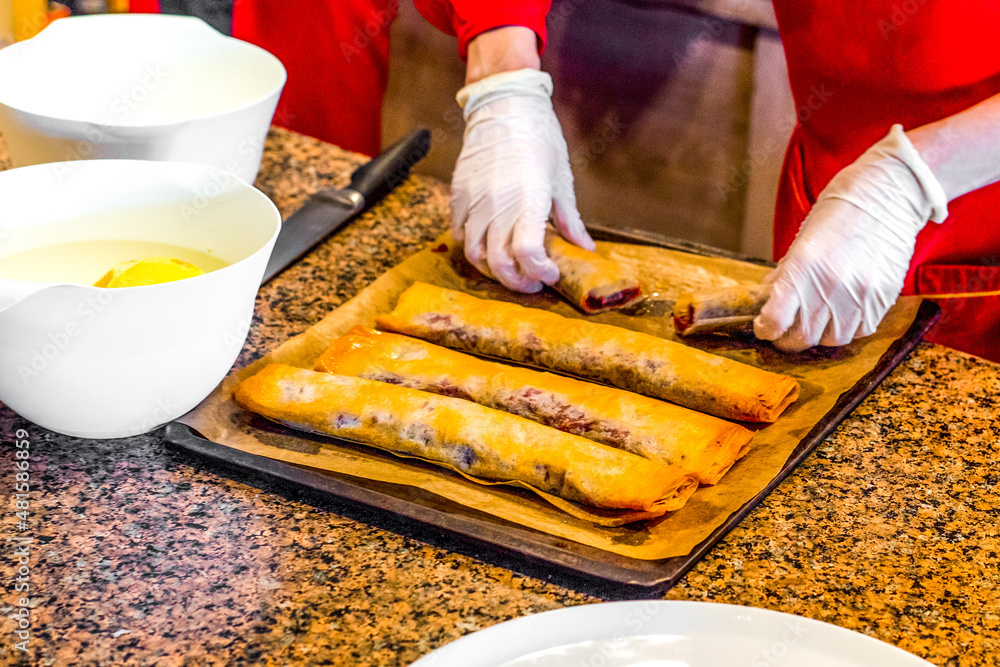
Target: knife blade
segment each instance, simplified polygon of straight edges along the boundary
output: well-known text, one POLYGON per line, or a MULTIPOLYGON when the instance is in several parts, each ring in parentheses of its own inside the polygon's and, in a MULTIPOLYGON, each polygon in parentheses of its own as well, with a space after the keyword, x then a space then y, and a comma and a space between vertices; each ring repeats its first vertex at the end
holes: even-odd
POLYGON ((375 205, 408 177, 411 168, 425 156, 430 146, 430 132, 421 128, 414 131, 385 150, 379 155, 356 169, 351 175, 350 186, 343 188, 328 188, 312 194, 304 205, 284 222, 277 238, 261 282, 264 285, 353 218, 375 205))

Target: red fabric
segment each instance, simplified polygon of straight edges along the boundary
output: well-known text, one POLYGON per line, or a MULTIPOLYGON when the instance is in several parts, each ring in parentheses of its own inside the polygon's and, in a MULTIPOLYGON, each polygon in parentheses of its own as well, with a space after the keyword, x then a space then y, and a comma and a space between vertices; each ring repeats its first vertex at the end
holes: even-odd
POLYGON ((159 0, 130 0, 129 5, 129 13, 160 13, 160 4, 159 0))
POLYGON ((950 347, 963 350, 994 361, 1000 361, 1000 282, 1000 266, 980 266, 936 264, 925 264, 916 269, 916 289, 919 294, 934 295, 952 295, 945 298, 934 299, 942 308, 942 317, 929 336, 932 341, 950 347))
MULTIPOLYGON (((864 3, 806 2, 802 0, 774 0, 799 119, 786 156, 775 219, 775 258, 783 256, 819 192, 839 170, 854 160, 898 122, 908 130, 953 115, 1000 92, 1000 49, 996 47, 1000 26, 1000 4, 990 0, 870 0, 864 3)), ((955 199, 949 206, 950 217, 941 225, 931 223, 919 234, 916 252, 904 288, 904 294, 946 294, 982 292, 974 286, 989 283, 989 275, 1000 262, 1000 183, 955 199), (937 271, 933 284, 917 279, 921 270, 928 276, 934 265, 963 265, 966 269, 937 271)), ((948 313, 927 339, 1000 361, 1000 297, 977 297, 939 301, 948 313), (960 307, 963 317, 955 318, 951 312, 960 307)))
POLYGON ((307 3, 292 3, 262 0, 238 0, 234 5, 232 29, 233 36, 261 46, 280 59, 288 72, 288 78, 275 115, 274 124, 368 155, 375 155, 380 151, 381 103, 387 86, 390 24, 398 12, 398 0, 317 0, 307 3))
POLYGON ((425 18, 441 30, 458 37, 459 43, 459 54, 464 61, 467 57, 468 43, 479 34, 498 27, 509 26, 524 26, 533 30, 539 38, 539 53, 544 49, 546 37, 546 19, 552 0, 509 0, 505 2, 483 2, 479 0, 415 0, 416 7, 425 18))

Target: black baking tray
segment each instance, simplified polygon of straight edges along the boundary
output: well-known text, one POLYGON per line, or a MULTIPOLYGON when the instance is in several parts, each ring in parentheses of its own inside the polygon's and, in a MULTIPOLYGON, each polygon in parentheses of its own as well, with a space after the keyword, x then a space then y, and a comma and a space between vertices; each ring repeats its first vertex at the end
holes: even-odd
MULTIPOLYGON (((166 426, 165 442, 217 463, 216 468, 230 476, 250 477, 250 483, 275 484, 276 493, 306 491, 316 496, 317 502, 334 501, 333 510, 381 527, 470 555, 523 573, 611 599, 652 597, 672 587, 761 501, 838 426, 913 349, 940 316, 940 308, 932 302, 924 300, 910 329, 885 352, 877 366, 841 397, 832 408, 800 442, 769 485, 742 506, 687 555, 655 561, 628 558, 520 526, 462 506, 425 491, 408 486, 382 483, 324 471, 320 472, 244 452, 208 440, 189 427, 176 421, 166 426)), ((590 227, 595 239, 653 245, 707 256, 726 257, 766 265, 770 263, 687 242, 663 238, 641 231, 590 227)))

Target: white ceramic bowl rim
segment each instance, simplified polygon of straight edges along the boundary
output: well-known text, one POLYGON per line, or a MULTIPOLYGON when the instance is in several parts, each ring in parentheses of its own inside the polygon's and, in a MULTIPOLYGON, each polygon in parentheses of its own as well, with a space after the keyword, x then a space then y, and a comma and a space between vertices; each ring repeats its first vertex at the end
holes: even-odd
MULTIPOLYGON (((931 665, 920 658, 886 642, 824 621, 767 609, 701 601, 644 600, 631 602, 609 602, 574 606, 524 616, 491 626, 460 638, 420 658, 410 667, 493 667, 519 661, 539 652, 590 641, 613 644, 634 637, 665 634, 685 637, 702 642, 726 643, 728 636, 757 635, 766 645, 772 639, 784 638, 787 629, 798 628, 794 640, 783 642, 786 652, 801 636, 806 639, 797 645, 813 651, 823 650, 824 657, 837 658, 837 664, 878 664, 900 666, 931 665), (847 661, 847 655, 865 662, 847 661), (828 652, 833 647, 838 653, 828 652)), ((744 664, 784 664, 788 661, 772 660, 774 653, 749 658, 744 664)), ((574 661, 557 664, 605 664, 597 660, 574 661)), ((599 649, 594 649, 593 656, 602 657, 599 649)))
POLYGON ((47 42, 65 33, 72 35, 74 31, 87 30, 88 26, 98 22, 107 23, 116 22, 131 23, 127 30, 161 24, 185 27, 192 31, 200 31, 209 39, 216 40, 228 48, 241 49, 270 64, 279 75, 271 86, 254 98, 240 104, 215 111, 191 114, 173 121, 163 122, 137 123, 121 126, 111 123, 102 123, 71 116, 60 115, 11 101, 3 96, 3 87, 0 87, 0 104, 28 115, 102 127, 126 127, 137 131, 167 128, 190 122, 214 118, 247 109, 259 104, 282 89, 287 81, 287 72, 279 59, 268 51, 251 43, 222 34, 197 17, 177 15, 155 14, 104 14, 66 17, 56 20, 31 39, 15 43, 0 51, 0 75, 6 65, 4 61, 16 58, 29 45, 47 42))
MULTIPOLYGON (((21 177, 31 172, 27 170, 47 171, 64 166, 69 169, 84 165, 100 169, 102 163, 107 163, 109 169, 128 168, 130 164, 135 165, 142 169, 150 169, 167 173, 172 170, 180 169, 217 175, 232 179, 235 188, 246 192, 257 198, 272 212, 277 223, 269 237, 254 251, 241 259, 214 270, 210 274, 225 275, 236 270, 238 265, 251 261, 263 253, 271 254, 270 245, 279 233, 282 225, 280 212, 272 200, 256 188, 233 174, 222 169, 200 163, 173 161, 160 161, 108 159, 104 160, 90 160, 60 163, 49 163, 28 166, 0 172, 0 189, 2 189, 6 174, 18 173, 21 177)), ((108 289, 91 285, 71 283, 27 281, 10 278, 2 278, 3 282, 41 289, 59 285, 71 285, 77 288, 98 292, 108 289)), ((129 292, 157 289, 159 284, 114 288, 117 291, 129 292)), ((184 279, 187 281, 204 279, 207 274, 184 279)))

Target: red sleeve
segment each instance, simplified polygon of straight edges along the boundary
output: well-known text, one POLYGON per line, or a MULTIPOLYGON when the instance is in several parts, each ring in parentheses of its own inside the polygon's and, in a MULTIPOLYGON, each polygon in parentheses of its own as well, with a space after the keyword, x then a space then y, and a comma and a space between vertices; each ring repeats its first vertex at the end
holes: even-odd
POLYGON ((160 0, 131 0, 129 6, 129 11, 132 13, 160 13, 160 0))
POLYGON ((468 44, 475 37, 482 33, 495 28, 507 26, 524 26, 533 30, 539 38, 539 53, 544 49, 546 37, 546 26, 545 22, 552 0, 509 0, 502 2, 483 2, 479 0, 415 0, 415 4, 420 13, 430 22, 444 32, 457 36, 459 41, 459 54, 464 61, 467 57, 468 44))

